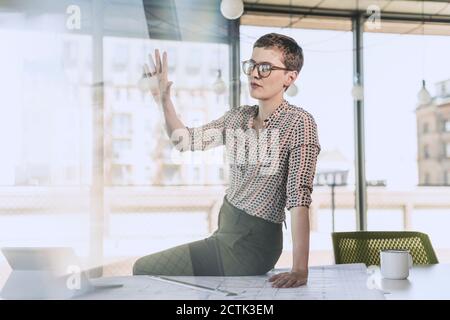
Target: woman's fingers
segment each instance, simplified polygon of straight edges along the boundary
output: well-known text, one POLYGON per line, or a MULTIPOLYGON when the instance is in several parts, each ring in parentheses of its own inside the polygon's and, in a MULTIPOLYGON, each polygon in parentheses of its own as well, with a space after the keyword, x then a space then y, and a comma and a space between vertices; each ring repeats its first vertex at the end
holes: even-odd
POLYGON ((164 77, 168 76, 167 75, 168 65, 167 56, 167 52, 163 52, 163 58, 162 71, 161 71, 164 77))
POLYGON ((269 279, 269 282, 272 282, 276 280, 282 276, 282 274, 280 273, 278 274, 277 274, 273 276, 269 279))
POLYGON ((156 67, 156 72, 159 73, 161 72, 161 59, 160 54, 158 49, 155 49, 155 53, 156 67))
POLYGON ((152 75, 156 73, 156 68, 154 60, 151 54, 149 54, 149 60, 150 66, 149 68, 150 72, 152 75))
POLYGON ((285 277, 282 277, 276 281, 273 285, 273 286, 277 287, 281 287, 285 285, 288 281, 288 280, 290 280, 285 277))
POLYGON ((307 282, 306 278, 305 280, 298 280, 297 282, 297 286, 301 286, 306 284, 307 282))
POLYGON ((294 286, 297 281, 294 279, 289 279, 284 285, 283 287, 285 288, 289 288, 294 286))
POLYGON ((148 64, 145 63, 143 67, 144 71, 143 71, 145 76, 149 77, 150 75, 151 77, 151 72, 149 67, 148 64))
POLYGON ((151 77, 155 81, 155 85, 150 90, 155 99, 162 99, 167 97, 170 93, 171 87, 173 83, 168 81, 167 76, 168 64, 167 53, 163 51, 162 61, 159 50, 155 48, 155 54, 154 59, 152 55, 153 54, 149 54, 149 65, 144 63, 144 73, 147 77, 151 77))
POLYGON ((269 282, 273 282, 272 287, 281 288, 289 288, 298 287, 307 283, 307 278, 302 279, 302 278, 298 279, 298 277, 293 275, 294 274, 286 273, 280 273, 273 276, 269 279, 269 282))
POLYGON ((150 71, 152 75, 157 74, 167 75, 168 65, 167 52, 163 52, 163 56, 161 61, 161 56, 159 50, 160 49, 155 49, 155 58, 154 60, 151 54, 149 54, 150 70, 150 71))

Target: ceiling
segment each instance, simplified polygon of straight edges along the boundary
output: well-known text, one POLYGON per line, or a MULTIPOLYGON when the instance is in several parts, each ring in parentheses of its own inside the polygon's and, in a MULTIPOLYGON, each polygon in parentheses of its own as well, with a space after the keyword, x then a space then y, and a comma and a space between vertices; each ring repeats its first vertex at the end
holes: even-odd
POLYGON ((426 1, 404 0, 244 0, 244 3, 248 4, 267 5, 276 5, 301 7, 311 9, 331 9, 349 11, 364 11, 371 5, 375 5, 379 7, 382 13, 422 14, 422 11, 425 15, 446 16, 450 16, 450 5, 449 1, 440 1, 430 0, 426 1))
POLYGON ((320 29, 350 31, 352 27, 351 16, 358 12, 365 12, 368 18, 373 11, 368 10, 369 6, 375 5, 379 10, 382 21, 380 28, 373 28, 367 20, 364 26, 364 32, 441 35, 450 35, 450 1, 444 1, 384 0, 244 0, 245 6, 245 12, 241 19, 241 24, 263 26, 270 27, 320 29))

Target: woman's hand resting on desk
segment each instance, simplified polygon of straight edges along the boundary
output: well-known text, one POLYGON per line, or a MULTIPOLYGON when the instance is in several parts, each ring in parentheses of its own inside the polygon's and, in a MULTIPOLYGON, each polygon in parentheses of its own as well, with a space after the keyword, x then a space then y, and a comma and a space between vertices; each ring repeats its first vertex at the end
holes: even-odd
POLYGON ((168 68, 167 53, 163 52, 162 62, 161 59, 159 49, 155 49, 154 60, 151 54, 149 56, 149 60, 150 66, 147 64, 144 65, 144 75, 152 81, 150 87, 150 91, 157 104, 163 104, 170 99, 170 89, 173 83, 174 82, 168 81, 168 68))
POLYGON ((272 286, 278 288, 283 288, 298 287, 307 283, 308 274, 308 270, 303 270, 301 271, 294 271, 277 274, 269 278, 269 282, 273 282, 272 286))

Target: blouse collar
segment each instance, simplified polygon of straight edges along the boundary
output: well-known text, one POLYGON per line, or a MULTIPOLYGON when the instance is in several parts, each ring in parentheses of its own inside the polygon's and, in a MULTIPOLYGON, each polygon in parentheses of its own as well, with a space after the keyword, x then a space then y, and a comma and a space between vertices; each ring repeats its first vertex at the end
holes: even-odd
MULTIPOLYGON (((288 108, 289 104, 287 100, 283 99, 282 103, 274 110, 264 122, 263 125, 264 128, 267 128, 274 120, 275 119, 288 108)), ((254 122, 254 120, 257 116, 259 112, 259 108, 258 105, 255 105, 249 118, 248 123, 248 128, 253 128, 254 122)))

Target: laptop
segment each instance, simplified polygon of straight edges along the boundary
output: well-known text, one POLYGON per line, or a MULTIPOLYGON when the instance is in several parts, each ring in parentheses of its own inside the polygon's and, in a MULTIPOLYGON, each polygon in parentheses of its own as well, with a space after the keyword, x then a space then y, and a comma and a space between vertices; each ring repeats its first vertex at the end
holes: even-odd
POLYGON ((95 284, 87 277, 87 270, 84 270, 80 261, 71 247, 3 247, 1 250, 12 270, 12 271, 0 294, 3 299, 64 299, 73 298, 100 289, 118 288, 123 286, 123 284, 95 284))

